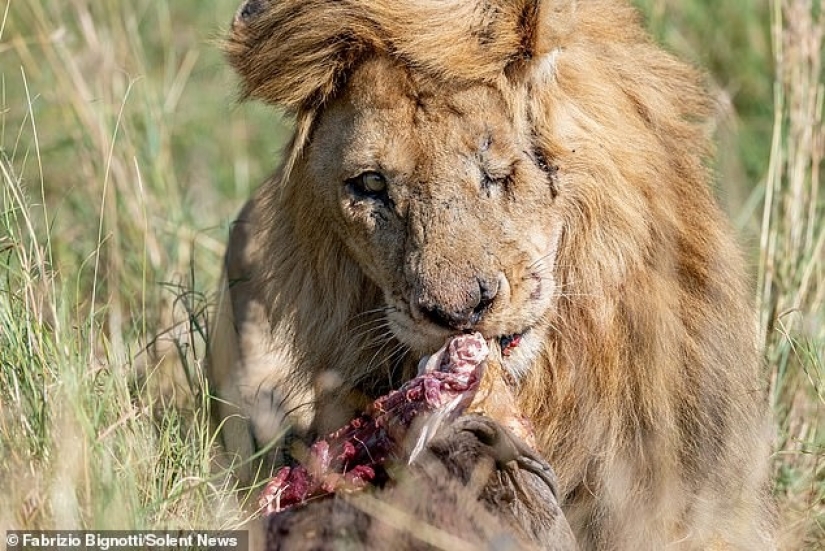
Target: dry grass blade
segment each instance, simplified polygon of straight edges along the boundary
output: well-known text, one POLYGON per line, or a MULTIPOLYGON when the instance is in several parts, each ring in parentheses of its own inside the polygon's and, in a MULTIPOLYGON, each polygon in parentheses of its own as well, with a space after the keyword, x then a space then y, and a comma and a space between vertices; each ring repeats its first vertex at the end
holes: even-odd
POLYGON ((772 31, 775 51, 776 71, 774 135, 767 181, 763 219, 759 281, 760 327, 771 372, 771 394, 779 426, 779 438, 776 464, 778 492, 788 548, 810 546, 825 539, 822 522, 825 518, 824 464, 825 458, 825 404, 822 391, 825 380, 825 215, 821 194, 821 172, 825 150, 825 128, 823 124, 823 100, 825 93, 822 58, 825 47, 825 14, 806 0, 775 0, 772 4, 772 31))

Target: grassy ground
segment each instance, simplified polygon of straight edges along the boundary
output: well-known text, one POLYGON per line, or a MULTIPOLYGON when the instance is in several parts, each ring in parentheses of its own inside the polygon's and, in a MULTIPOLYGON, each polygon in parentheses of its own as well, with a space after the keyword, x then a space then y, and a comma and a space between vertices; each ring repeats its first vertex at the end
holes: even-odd
MULTIPOLYGON (((244 520, 210 462, 211 448, 203 417, 203 385, 200 374, 209 300, 216 285, 227 222, 251 190, 275 165, 289 126, 274 113, 234 103, 233 81, 214 44, 235 11, 237 0, 98 2, 87 0, 0 0, 0 448, 0 528, 231 527, 244 520), (169 382, 163 357, 182 360, 185 369, 169 382)), ((825 394, 825 231, 821 177, 823 148, 822 9, 802 0, 639 0, 653 34, 672 50, 709 68, 718 103, 719 191, 750 250, 778 432, 775 457, 776 487, 789 548, 825 548, 825 434, 822 423, 825 394)))

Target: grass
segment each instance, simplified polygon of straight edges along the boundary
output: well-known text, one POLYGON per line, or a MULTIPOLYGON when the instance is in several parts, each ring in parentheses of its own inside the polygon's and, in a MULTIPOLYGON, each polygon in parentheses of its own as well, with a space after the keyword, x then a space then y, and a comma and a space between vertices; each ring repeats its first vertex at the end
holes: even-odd
MULTIPOLYGON (((4 0, 0 7, 0 457, 0 528, 235 527, 245 518, 210 460, 214 451, 206 427, 201 372, 208 307, 217 284, 227 223, 253 188, 275 167, 289 124, 260 106, 235 104, 233 79, 215 44, 237 6, 237 0, 100 2, 85 0, 4 0)), ((823 149, 823 12, 819 2, 796 0, 638 0, 652 32, 666 47, 706 67, 718 102, 719 193, 753 254, 754 288, 777 427, 775 492, 780 503, 786 548, 825 548, 825 435, 822 428, 825 384, 825 234, 821 177, 823 149)))
POLYGON ((231 80, 212 41, 236 7, 228 2, 212 2, 213 12, 192 1, 187 12, 164 2, 14 2, 0 7, 4 13, 0 43, 0 162, 3 194, 0 227, 0 493, 9 497, 0 504, 0 527, 174 527, 233 526, 241 519, 212 471, 201 374, 208 294, 216 287, 226 225, 241 199, 272 164, 285 131, 273 116, 267 127, 253 128, 248 119, 265 120, 254 108, 234 107, 231 80), (164 373, 181 361, 185 369, 171 377, 164 373), (175 408, 160 400, 174 396, 175 408))
POLYGON ((757 294, 760 313, 760 329, 764 338, 766 358, 771 371, 771 400, 779 425, 776 458, 776 492, 782 506, 788 533, 800 537, 803 548, 822 548, 825 544, 824 522, 825 488, 825 427, 822 423, 825 386, 825 231, 821 174, 825 152, 823 61, 825 30, 825 17, 819 5, 813 10, 809 1, 787 0, 772 4, 771 23, 775 58, 774 119, 769 164, 765 178, 757 294))

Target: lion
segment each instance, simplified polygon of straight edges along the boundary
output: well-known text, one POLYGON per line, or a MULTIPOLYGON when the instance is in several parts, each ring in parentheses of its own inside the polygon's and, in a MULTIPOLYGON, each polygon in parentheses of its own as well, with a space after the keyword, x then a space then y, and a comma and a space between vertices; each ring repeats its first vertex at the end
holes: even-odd
MULTIPOLYGON (((620 0, 338 0, 247 0, 236 16, 224 49, 240 77, 244 96, 277 105, 295 116, 295 131, 281 167, 249 200, 231 229, 225 261, 226 281, 210 336, 209 378, 218 398, 215 409, 227 451, 244 460, 288 448, 289 439, 322 434, 342 424, 369 402, 414 375, 417 361, 457 333, 477 331, 509 352, 503 365, 516 384, 519 407, 534 424, 539 451, 557 473, 560 503, 582 549, 775 549, 768 471, 771 428, 745 264, 730 225, 713 197, 708 118, 712 107, 700 72, 663 51, 646 36, 636 10, 620 0)), ((254 478, 251 459, 238 470, 242 481, 254 478)))

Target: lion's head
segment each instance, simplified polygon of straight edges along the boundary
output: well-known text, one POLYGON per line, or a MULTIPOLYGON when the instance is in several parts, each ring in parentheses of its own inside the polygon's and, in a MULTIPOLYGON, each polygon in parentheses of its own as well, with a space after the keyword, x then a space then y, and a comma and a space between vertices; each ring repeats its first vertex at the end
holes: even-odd
POLYGON ((638 39, 634 12, 613 3, 529 2, 412 2, 399 7, 390 2, 271 2, 250 0, 237 16, 227 49, 248 93, 296 112, 299 129, 281 183, 302 232, 334 234, 343 246, 343 265, 352 262, 381 295, 388 330, 417 356, 437 349, 449 334, 472 329, 505 342, 521 339, 507 362, 514 375, 527 372, 556 316, 562 296, 596 297, 625 283, 626 274, 650 262, 659 247, 671 258, 677 244, 678 219, 666 228, 650 226, 662 208, 708 209, 710 204, 701 157, 705 143, 695 117, 703 111, 691 71, 638 39), (577 22, 596 20, 590 12, 611 9, 610 26, 583 28, 601 37, 603 51, 594 51, 584 36, 572 34, 577 22), (638 56, 646 57, 640 72, 638 56))

